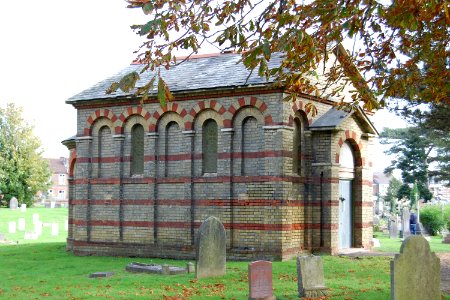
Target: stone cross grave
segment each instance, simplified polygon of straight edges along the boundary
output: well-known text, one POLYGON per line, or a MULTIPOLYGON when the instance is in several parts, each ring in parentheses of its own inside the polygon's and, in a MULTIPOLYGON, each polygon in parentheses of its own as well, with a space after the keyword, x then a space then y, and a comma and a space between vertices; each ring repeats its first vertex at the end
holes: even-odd
POLYGON ((327 295, 327 290, 324 281, 323 263, 320 256, 309 255, 311 256, 301 256, 297 257, 298 288, 299 297, 316 298, 322 297, 327 295))
POLYGON ((396 217, 389 219, 389 236, 391 239, 395 239, 398 238, 398 225, 396 217))
POLYGON ((196 278, 201 278, 225 275, 226 271, 226 233, 223 224, 215 217, 208 217, 201 225, 198 231, 196 241, 196 278))
POLYGON ((390 262, 391 278, 391 299, 396 300, 406 299, 411 300, 420 300, 424 299, 431 300, 436 300, 441 299, 441 290, 440 261, 434 252, 430 252, 430 247, 428 241, 422 236, 410 236, 404 240, 400 249, 400 254, 396 254, 394 260, 390 262))
POLYGON ((275 296, 273 295, 272 274, 272 263, 268 261, 256 261, 249 264, 248 267, 249 296, 248 300, 255 300, 259 299, 270 300, 276 300, 275 296))
POLYGON ((402 238, 406 238, 411 235, 410 230, 410 223, 409 225, 410 214, 411 214, 408 208, 406 207, 405 206, 402 210, 401 218, 402 226, 402 238))
POLYGON ((18 207, 18 202, 17 198, 13 197, 10 200, 9 204, 9 208, 13 210, 16 210, 18 207))

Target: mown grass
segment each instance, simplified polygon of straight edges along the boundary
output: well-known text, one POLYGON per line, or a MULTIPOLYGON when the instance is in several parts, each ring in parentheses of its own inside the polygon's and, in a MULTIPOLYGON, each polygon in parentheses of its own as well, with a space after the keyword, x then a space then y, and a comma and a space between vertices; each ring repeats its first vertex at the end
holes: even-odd
MULTIPOLYGON (((377 231, 373 236, 380 240, 381 247, 374 248, 375 251, 386 252, 390 252, 399 253, 402 242, 401 238, 390 239, 388 234, 382 233, 377 231)), ((450 244, 446 244, 442 243, 442 236, 432 236, 429 242, 430 247, 431 251, 438 253, 450 252, 450 244)))
MULTIPOLYGON (((0 247, 0 298, 5 299, 160 299, 173 299, 248 299, 247 262, 228 262, 226 276, 196 280, 192 274, 166 276, 147 274, 133 274, 125 271, 125 266, 132 261, 147 263, 166 263, 171 265, 184 266, 188 261, 107 257, 77 257, 65 251, 65 243, 49 243, 45 244, 30 244, 6 246, 0 247), (106 278, 89 279, 88 274, 101 271, 115 272, 114 276, 106 278)), ((323 256, 326 286, 330 289, 330 299, 389 299, 389 257, 370 257, 362 259, 355 259, 340 257, 323 256)), ((284 262, 273 262, 274 293, 278 299, 297 299, 297 283, 296 260, 284 262)))
POLYGON ((8 208, 0 208, 0 233, 3 233, 8 240, 20 244, 37 243, 64 242, 67 237, 67 232, 65 229, 65 223, 68 217, 68 208, 56 208, 52 209, 48 208, 27 208, 26 212, 23 212, 19 209, 15 210, 11 210, 8 208), (32 218, 33 214, 39 214, 39 218, 44 224, 42 235, 36 240, 25 240, 24 237, 25 232, 29 232, 34 231, 34 226, 32 222, 32 218), (51 230, 50 223, 59 223, 59 236, 51 236, 51 230), (25 231, 18 231, 18 218, 25 218, 25 231), (8 233, 8 222, 16 222, 16 233, 8 233))

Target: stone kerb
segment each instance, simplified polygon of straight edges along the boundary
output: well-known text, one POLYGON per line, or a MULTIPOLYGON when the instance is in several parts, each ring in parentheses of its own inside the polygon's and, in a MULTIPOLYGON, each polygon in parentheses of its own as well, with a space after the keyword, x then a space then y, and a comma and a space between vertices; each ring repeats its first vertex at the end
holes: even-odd
POLYGON ((429 299, 427 300, 441 299, 441 292, 440 261, 434 252, 430 252, 430 247, 426 239, 422 236, 410 236, 403 241, 400 251, 391 262, 390 266, 391 272, 391 300, 400 299, 416 300, 429 299))
POLYGON ((225 275, 226 271, 226 233, 223 224, 215 217, 208 217, 201 225, 198 231, 196 241, 196 278, 201 278, 225 275))
POLYGON ((301 256, 297 257, 298 286, 299 297, 316 298, 328 295, 327 294, 327 289, 324 282, 323 261, 322 263, 321 257, 312 255, 310 256, 301 256))
POLYGON ((249 264, 248 267, 249 296, 248 300, 274 300, 277 298, 273 295, 272 274, 272 263, 268 261, 256 261, 249 264))

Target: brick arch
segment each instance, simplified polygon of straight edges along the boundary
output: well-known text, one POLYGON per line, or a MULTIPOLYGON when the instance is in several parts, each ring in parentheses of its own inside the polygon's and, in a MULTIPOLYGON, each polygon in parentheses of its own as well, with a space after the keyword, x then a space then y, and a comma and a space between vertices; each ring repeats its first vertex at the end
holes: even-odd
POLYGON ((218 113, 218 114, 224 118, 223 125, 225 128, 225 114, 227 111, 224 106, 220 104, 215 100, 211 100, 209 101, 200 101, 191 109, 189 113, 186 117, 187 121, 186 120, 185 126, 186 130, 191 130, 193 129, 194 121, 200 113, 208 109, 210 109, 218 113))
POLYGON ((69 168, 68 173, 70 178, 73 178, 74 176, 75 165, 76 163, 77 158, 77 154, 76 150, 72 150, 70 154, 69 161, 69 168))
POLYGON ((295 100, 297 101, 293 101, 291 108, 292 108, 291 112, 289 116, 289 123, 288 121, 289 126, 292 126, 293 125, 293 121, 297 112, 300 111, 304 113, 307 121, 308 121, 308 125, 311 125, 313 121, 313 119, 312 117, 308 118, 308 114, 309 112, 305 110, 305 107, 306 103, 305 103, 300 99, 295 100))
POLYGON ((92 133, 92 129, 94 124, 96 120, 103 117, 109 119, 112 123, 113 125, 118 119, 117 117, 111 110, 107 109, 98 109, 90 115, 87 119, 86 124, 86 126, 83 131, 84 136, 90 136, 92 133))
MULTIPOLYGON (((186 109, 181 106, 180 104, 171 102, 169 103, 168 103, 164 106, 160 106, 151 116, 150 114, 149 123, 149 132, 155 132, 157 131, 157 127, 158 121, 165 113, 169 112, 173 112, 177 114, 182 118, 184 119, 187 114, 187 113, 186 109)), ((182 126, 179 123, 180 127, 182 126)))
POLYGON ((273 125, 273 121, 272 116, 268 113, 267 108, 268 108, 267 104, 260 100, 255 97, 246 98, 242 97, 234 101, 230 106, 228 110, 225 114, 224 127, 232 128, 232 123, 233 119, 236 114, 241 108, 250 106, 255 108, 259 110, 264 117, 264 125, 273 125))
POLYGON ((128 107, 119 117, 116 121, 114 125, 116 134, 122 134, 123 132, 125 123, 131 116, 136 115, 142 116, 146 121, 147 122, 146 126, 149 127, 149 119, 151 118, 151 114, 145 109, 141 106, 137 106, 135 107, 128 107))
POLYGON ((350 130, 346 130, 345 132, 341 133, 341 137, 340 137, 336 148, 335 157, 335 163, 339 163, 340 155, 340 150, 344 142, 349 142, 352 148, 354 154, 355 166, 355 167, 364 166, 365 164, 365 158, 363 154, 363 144, 360 137, 357 133, 357 132, 350 130))

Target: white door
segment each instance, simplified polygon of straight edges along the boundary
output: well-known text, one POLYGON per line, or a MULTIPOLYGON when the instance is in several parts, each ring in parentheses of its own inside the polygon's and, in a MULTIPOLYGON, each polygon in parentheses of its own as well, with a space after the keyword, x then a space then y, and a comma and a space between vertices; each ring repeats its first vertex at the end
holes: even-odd
POLYGON ((351 195, 352 181, 350 180, 340 180, 339 183, 339 237, 339 248, 343 249, 352 247, 352 199, 351 195))

